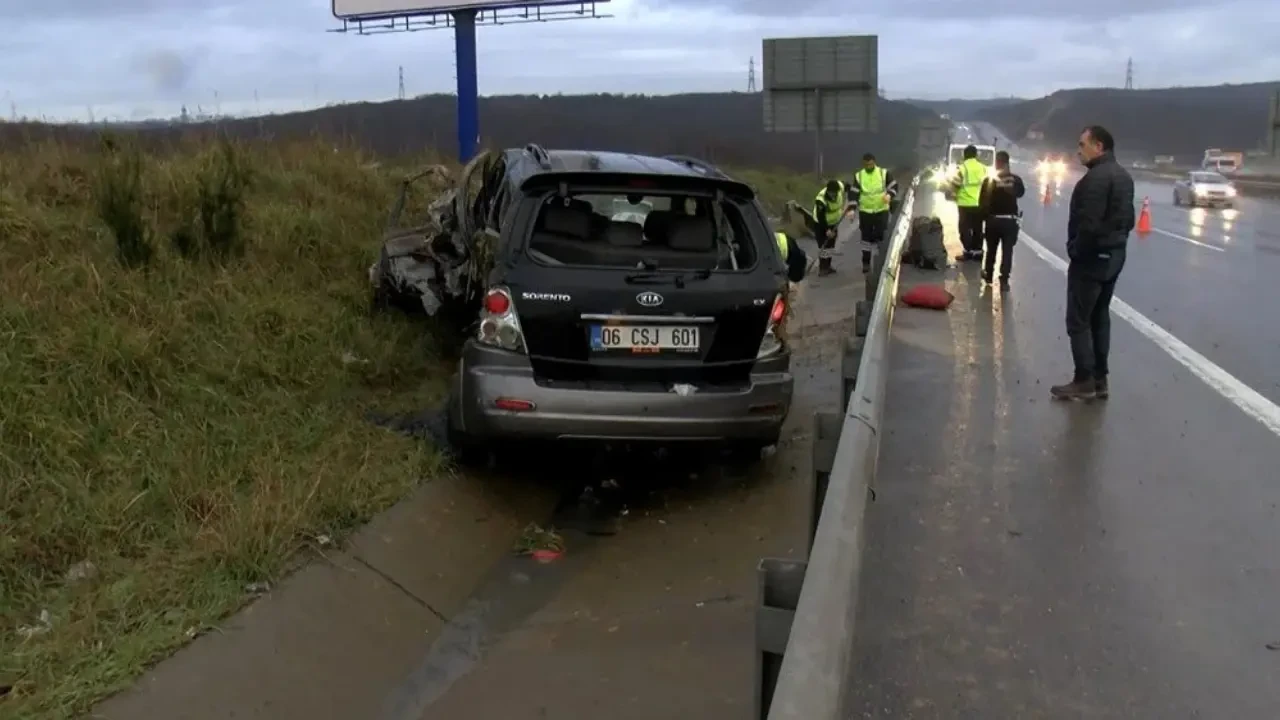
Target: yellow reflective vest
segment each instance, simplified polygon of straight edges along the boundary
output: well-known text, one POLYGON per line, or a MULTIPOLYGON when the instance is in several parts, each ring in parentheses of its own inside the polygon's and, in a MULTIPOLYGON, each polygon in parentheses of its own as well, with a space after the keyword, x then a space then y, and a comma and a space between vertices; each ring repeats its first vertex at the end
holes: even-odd
POLYGON ((840 221, 844 213, 846 203, 847 193, 842 182, 834 200, 827 200, 825 187, 815 196, 815 215, 816 217, 818 203, 822 203, 826 208, 825 218, 816 218, 824 221, 827 227, 835 227, 840 221))
POLYGON ((860 212, 867 213, 876 213, 888 211, 890 206, 884 199, 887 180, 887 172, 884 168, 876 167, 869 171, 863 170, 857 176, 860 189, 858 203, 860 212))
POLYGON ((789 253, 789 244, 787 236, 782 232, 775 232, 775 239, 781 253, 782 258, 784 262, 788 259, 789 253))
POLYGON ((958 207, 975 207, 979 206, 981 187, 988 174, 988 167, 974 157, 964 161, 959 167, 960 185, 956 192, 956 203, 958 207))

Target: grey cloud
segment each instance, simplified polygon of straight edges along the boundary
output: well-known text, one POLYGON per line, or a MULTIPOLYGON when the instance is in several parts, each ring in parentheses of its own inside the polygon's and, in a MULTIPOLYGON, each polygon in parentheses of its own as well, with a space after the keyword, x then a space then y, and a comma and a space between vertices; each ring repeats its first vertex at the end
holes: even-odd
MULTIPOLYGON (((1069 2, 1054 0, 988 0, 980 4, 950 0, 902 0, 874 5, 874 14, 867 8, 845 0, 805 0, 788 2, 784 0, 646 0, 646 4, 655 8, 714 8, 760 16, 789 17, 804 14, 818 14, 832 16, 859 14, 882 19, 986 20, 995 19, 1052 19, 1086 21, 1103 21, 1131 16, 1220 7, 1223 3, 1207 0, 1177 0, 1176 5, 1166 0, 1076 0, 1069 2)), ((1270 6, 1269 0, 1261 0, 1251 4, 1264 8, 1270 6)))
POLYGON ((191 61, 174 50, 164 49, 156 49, 145 53, 135 59, 135 65, 147 79, 153 88, 166 97, 171 97, 186 89, 194 69, 191 61))

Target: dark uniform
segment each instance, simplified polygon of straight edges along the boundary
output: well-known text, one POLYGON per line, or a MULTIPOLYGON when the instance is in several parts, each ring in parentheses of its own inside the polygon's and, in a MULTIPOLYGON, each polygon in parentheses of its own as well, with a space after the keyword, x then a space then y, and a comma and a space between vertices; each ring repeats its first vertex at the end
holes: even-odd
POLYGON ((1068 273, 1067 279, 1066 327, 1075 367, 1071 383, 1052 387, 1051 392, 1055 397, 1072 398, 1106 397, 1109 393, 1107 381, 1110 334, 1110 305, 1118 278, 1125 264, 1128 237, 1135 225, 1133 178, 1114 158, 1114 140, 1104 128, 1093 126, 1081 135, 1080 152, 1088 170, 1074 187, 1070 201, 1067 234, 1068 273))
POLYGON ((870 272, 872 251, 880 245, 888 229, 892 203, 898 198, 898 183, 888 170, 878 167, 872 154, 868 153, 863 155, 863 170, 855 174, 849 189, 850 200, 858 206, 862 253, 862 269, 864 273, 870 272))
POLYGON ((815 235, 819 248, 819 275, 828 275, 835 271, 832 266, 832 255, 838 236, 838 227, 847 209, 848 199, 848 186, 839 180, 830 180, 815 198, 813 213, 815 224, 815 235))
POLYGON ((1009 168, 1009 154, 1003 150, 996 154, 996 176, 985 180, 981 188, 979 205, 985 224, 985 256, 982 277, 988 284, 993 282, 997 248, 1001 256, 1000 281, 1003 289, 1007 289, 1013 262, 1013 250, 1019 235, 1021 214, 1018 207, 1018 199, 1025 195, 1026 189, 1021 177, 1011 172, 1009 168))

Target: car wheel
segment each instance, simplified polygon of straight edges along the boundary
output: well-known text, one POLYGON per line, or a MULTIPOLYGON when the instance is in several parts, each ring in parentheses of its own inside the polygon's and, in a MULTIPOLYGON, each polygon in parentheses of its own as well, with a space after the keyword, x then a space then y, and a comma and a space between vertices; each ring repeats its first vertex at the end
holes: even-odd
POLYGON ((756 440, 739 440, 729 443, 725 450, 725 463, 731 466, 744 467, 755 465, 761 461, 766 448, 776 445, 778 441, 756 440))
POLYGON ((467 468, 480 468, 488 466, 491 454, 487 448, 479 441, 459 428, 455 420, 460 404, 457 375, 452 382, 446 411, 446 437, 448 445, 448 451, 458 465, 467 468))
POLYGON ((1174 206, 1180 206, 1181 202, 1180 201, 1180 196, 1176 189, 1173 193, 1172 201, 1174 206))

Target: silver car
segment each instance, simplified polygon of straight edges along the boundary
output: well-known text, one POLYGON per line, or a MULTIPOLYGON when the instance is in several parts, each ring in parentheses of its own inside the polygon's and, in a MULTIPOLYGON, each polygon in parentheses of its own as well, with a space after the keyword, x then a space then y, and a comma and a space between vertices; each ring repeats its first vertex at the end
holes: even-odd
POLYGON ((1218 173, 1207 171, 1193 171, 1175 182, 1173 192, 1173 204, 1177 206, 1181 205, 1210 207, 1217 206, 1230 208, 1234 206, 1237 195, 1237 191, 1225 177, 1218 173))

